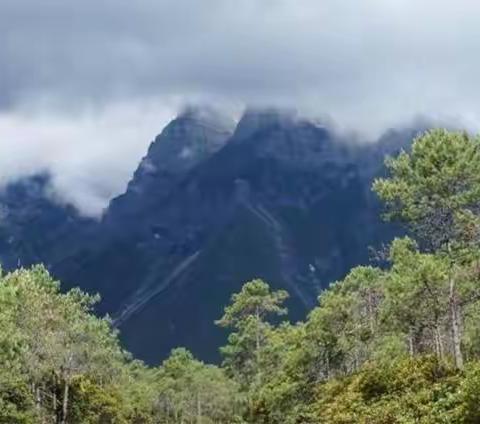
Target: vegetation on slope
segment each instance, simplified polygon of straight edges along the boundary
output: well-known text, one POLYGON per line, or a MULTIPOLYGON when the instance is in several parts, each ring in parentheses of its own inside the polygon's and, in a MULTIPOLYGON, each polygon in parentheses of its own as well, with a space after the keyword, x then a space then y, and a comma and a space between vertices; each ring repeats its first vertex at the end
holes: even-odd
POLYGON ((410 237, 395 239, 386 250, 379 253, 383 267, 363 266, 355 268, 341 281, 333 283, 319 298, 319 305, 311 311, 306 321, 292 324, 285 320, 287 292, 273 290, 262 280, 249 281, 234 297, 216 324, 231 331, 227 344, 222 348, 223 366, 207 365, 197 360, 186 349, 178 348, 157 368, 146 367, 123 352, 109 320, 98 318, 91 313, 95 298, 76 290, 63 294, 43 267, 17 271, 0 277, 0 423, 269 423, 273 424, 316 423, 349 424, 480 423, 480 139, 436 129, 415 140, 410 151, 386 160, 391 175, 374 182, 373 188, 386 205, 386 219, 398 219, 408 227, 410 237))

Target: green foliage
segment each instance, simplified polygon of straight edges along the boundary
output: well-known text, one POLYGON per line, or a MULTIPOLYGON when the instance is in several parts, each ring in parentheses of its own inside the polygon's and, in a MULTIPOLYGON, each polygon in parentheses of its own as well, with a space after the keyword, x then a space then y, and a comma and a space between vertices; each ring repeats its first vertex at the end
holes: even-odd
POLYGON ((175 349, 159 367, 150 368, 123 352, 109 320, 96 317, 91 310, 98 299, 76 290, 61 294, 59 284, 40 266, 0 276, 0 423, 11 424, 128 424, 189 424, 248 423, 283 424, 471 424, 480 422, 480 265, 479 224, 480 202, 480 141, 465 134, 438 130, 429 132, 415 140, 411 153, 402 152, 398 157, 387 161, 391 175, 374 182, 374 189, 386 203, 388 218, 406 221, 416 239, 406 237, 393 240, 387 255, 389 266, 382 269, 371 266, 356 267, 341 281, 336 282, 320 295, 318 306, 311 311, 306 321, 293 325, 281 319, 287 312, 283 305, 289 294, 283 291, 274 291, 262 280, 249 281, 232 299, 218 325, 230 330, 228 344, 221 349, 224 358, 223 367, 204 364, 183 348, 175 349))
POLYGON ((163 364, 159 371, 159 379, 157 409, 166 422, 203 423, 226 422, 233 422, 241 405, 236 384, 225 376, 224 371, 215 366, 206 365, 199 361, 195 360, 191 353, 181 347, 172 351, 171 355, 163 364))
POLYGON ((336 424, 359 423, 370 424, 399 423, 423 423, 427 424, 457 422, 452 420, 459 405, 458 401, 454 399, 460 380, 453 369, 441 366, 434 357, 398 360, 390 364, 379 365, 373 364, 367 364, 359 372, 340 380, 333 380, 317 387, 316 394, 316 399, 312 409, 319 422, 336 424))
POLYGON ((243 385, 249 385, 261 379, 262 372, 261 368, 262 354, 271 325, 268 321, 268 317, 285 315, 288 311, 282 305, 289 295, 284 291, 272 292, 268 284, 258 279, 246 283, 240 292, 232 296, 232 303, 225 308, 224 316, 216 322, 217 325, 234 329, 228 339, 228 345, 221 349, 224 359, 224 366, 228 373, 243 385))
MULTIPOLYGON (((404 221, 429 251, 445 255, 448 261, 448 304, 454 357, 456 366, 461 370, 464 366, 464 355, 462 343, 464 337, 462 325, 464 299, 470 298, 477 299, 476 287, 472 287, 472 280, 478 280, 478 271, 475 278, 469 271, 474 260, 478 261, 480 236, 480 137, 473 138, 464 133, 449 132, 445 130, 435 130, 426 133, 413 142, 411 153, 403 152, 396 158, 386 160, 391 176, 374 181, 373 188, 387 205, 386 217, 404 221)), ((440 339, 436 344, 441 348, 440 339)))
POLYGON ((386 164, 391 174, 391 177, 377 179, 373 185, 373 189, 385 203, 387 208, 386 218, 391 219, 398 219, 409 224, 419 237, 434 249, 459 241, 465 242, 478 235, 478 204, 480 200, 480 139, 470 137, 465 133, 450 132, 445 130, 432 130, 414 140, 410 154, 403 150, 397 158, 387 158, 386 164), (472 224, 477 230, 472 232, 472 224))
POLYGON ((402 152, 399 157, 386 161, 392 175, 374 182, 374 188, 387 205, 387 218, 404 221, 418 240, 406 238, 393 240, 388 256, 390 267, 384 270, 368 267, 356 267, 343 281, 337 282, 320 296, 318 307, 313 310, 295 338, 285 338, 285 330, 271 328, 266 346, 272 346, 273 352, 265 353, 277 366, 272 368, 258 391, 260 397, 255 417, 249 417, 251 422, 294 423, 450 423, 477 422, 476 373, 469 368, 464 374, 455 370, 463 368, 465 356, 471 361, 478 360, 480 352, 478 322, 480 317, 479 266, 480 159, 479 140, 463 134, 439 130, 427 133, 415 140, 411 153, 402 152))
POLYGON ((269 285, 258 279, 246 283, 242 288, 241 292, 232 296, 232 304, 226 307, 224 315, 221 319, 217 321, 217 324, 224 327, 230 327, 238 329, 242 328, 246 320, 250 317, 254 317, 259 320, 264 320, 270 314, 283 315, 287 314, 287 310, 281 306, 288 296, 287 292, 282 291, 271 292, 269 285))
POLYGON ((149 369, 137 361, 131 361, 120 348, 116 333, 107 319, 98 318, 92 314, 92 308, 98 298, 89 296, 76 289, 64 294, 59 291, 59 284, 52 279, 45 268, 39 266, 28 270, 22 269, 0 277, 0 392, 0 423, 79 423, 83 424, 164 423, 202 423, 235 422, 242 404, 236 383, 230 380, 220 368, 196 361, 190 353, 182 349, 175 350, 159 369, 149 369))
POLYGON ((34 404, 33 398, 29 389, 26 378, 18 374, 18 372, 8 369, 8 367, 3 365, 0 369, 0 423, 7 424, 26 424, 35 423, 34 404))
POLYGON ((127 416, 123 403, 121 388, 115 385, 99 385, 84 377, 78 377, 72 383, 72 388, 71 401, 72 407, 69 416, 70 422, 78 422, 84 424, 95 424, 99 423, 118 424, 128 424, 127 416))
MULTIPOLYGON (((103 386, 115 381, 124 360, 124 356, 108 321, 97 318, 91 314, 91 309, 97 298, 89 296, 77 290, 73 290, 66 294, 60 293, 58 283, 54 281, 43 267, 38 266, 28 270, 22 269, 6 275, 0 279, 0 320, 2 329, 0 339, 0 360, 17 378, 16 390, 25 402, 16 402, 17 406, 23 404, 27 415, 34 416, 38 421, 52 415, 61 422, 74 413, 69 408, 74 386, 80 377, 103 386)), ((3 405, 0 414, 9 409, 3 405)), ((2 390, 2 396, 9 391, 2 390)))

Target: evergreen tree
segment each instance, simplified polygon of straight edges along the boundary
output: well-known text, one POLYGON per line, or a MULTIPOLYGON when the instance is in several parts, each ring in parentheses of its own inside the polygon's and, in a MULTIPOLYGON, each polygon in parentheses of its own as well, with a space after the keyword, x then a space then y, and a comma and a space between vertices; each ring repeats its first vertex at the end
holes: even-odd
POLYGON ((287 292, 281 290, 272 292, 268 284, 258 279, 245 284, 240 292, 233 295, 231 304, 225 308, 225 312, 222 318, 215 323, 222 327, 231 328, 235 331, 229 335, 228 345, 221 349, 224 359, 224 365, 230 374, 243 384, 250 384, 255 380, 261 380, 261 355, 262 349, 265 344, 268 331, 271 327, 268 318, 287 314, 287 309, 282 306, 288 296, 287 292))
POLYGON ((464 361, 462 349, 462 306, 459 297, 459 263, 465 259, 465 254, 478 246, 480 230, 480 139, 470 137, 465 133, 457 133, 444 130, 433 130, 418 138, 413 143, 411 153, 403 152, 396 158, 389 158, 386 163, 391 175, 390 177, 377 179, 374 183, 373 188, 387 206, 386 218, 404 221, 427 249, 446 254, 450 262, 449 277, 449 299, 450 319, 455 361, 458 368, 463 368, 464 361))

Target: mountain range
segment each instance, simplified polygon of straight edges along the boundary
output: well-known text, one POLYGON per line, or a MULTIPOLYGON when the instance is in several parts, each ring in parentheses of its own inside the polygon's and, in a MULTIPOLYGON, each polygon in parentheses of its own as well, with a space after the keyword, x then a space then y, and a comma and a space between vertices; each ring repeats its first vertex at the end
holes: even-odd
POLYGON ((379 205, 370 188, 373 177, 384 173, 383 157, 405 147, 419 129, 389 130, 375 143, 354 142, 326 127, 300 117, 293 112, 271 109, 247 110, 237 123, 208 108, 188 108, 164 128, 151 144, 123 194, 112 200, 100 220, 82 217, 74 207, 59 204, 52 195, 49 174, 36 175, 11 183, 0 193, 0 259, 5 270, 41 262, 68 288, 75 286, 102 296, 97 313, 109 314, 121 333, 124 344, 134 355, 151 363, 158 363, 174 347, 183 345, 205 360, 218 361, 218 348, 225 340, 225 332, 214 325, 231 296, 248 280, 262 277, 275 288, 284 288, 291 294, 288 303, 291 321, 303 318, 316 302, 319 292, 356 265, 369 263, 371 246, 378 247, 398 232, 397 228, 381 222, 379 205))

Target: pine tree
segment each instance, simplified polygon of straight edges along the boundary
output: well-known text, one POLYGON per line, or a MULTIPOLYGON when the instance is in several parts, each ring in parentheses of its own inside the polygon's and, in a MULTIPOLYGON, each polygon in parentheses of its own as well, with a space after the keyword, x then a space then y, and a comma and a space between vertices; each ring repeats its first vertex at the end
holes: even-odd
POLYGON ((459 265, 464 258, 466 252, 477 246, 480 240, 480 139, 469 137, 467 133, 450 132, 443 130, 433 130, 416 139, 413 143, 410 154, 404 151, 396 158, 388 158, 386 163, 390 173, 390 177, 377 179, 373 185, 373 189, 385 203, 387 208, 386 219, 399 219, 406 223, 419 240, 420 245, 433 252, 441 252, 446 255, 450 263, 448 278, 449 282, 449 299, 450 323, 454 348, 455 361, 458 368, 463 368, 464 360, 462 350, 462 306, 459 297, 459 265))

